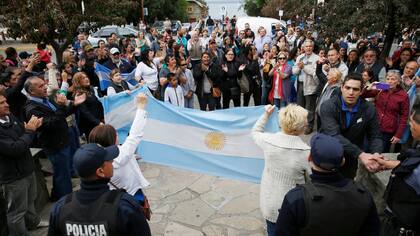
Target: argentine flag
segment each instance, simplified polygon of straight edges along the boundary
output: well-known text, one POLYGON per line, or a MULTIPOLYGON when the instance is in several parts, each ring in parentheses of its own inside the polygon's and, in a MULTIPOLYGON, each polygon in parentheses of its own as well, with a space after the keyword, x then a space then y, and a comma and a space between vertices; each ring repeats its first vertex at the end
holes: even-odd
MULTIPOLYGON (((96 63, 95 66, 95 72, 99 78, 100 86, 101 91, 102 91, 106 90, 111 82, 110 78, 110 74, 111 70, 105 66, 102 65, 98 63, 96 63)), ((121 75, 122 79, 133 85, 133 86, 137 84, 138 83, 135 79, 135 69, 130 73, 122 73, 121 75)))
MULTIPOLYGON (((177 167, 202 173, 259 183, 264 165, 264 153, 254 142, 251 136, 251 129, 264 111, 264 106, 250 107, 243 107, 207 112, 194 109, 182 108, 157 100, 151 94, 146 108, 148 116, 143 138, 139 146, 138 151, 143 160, 147 162, 177 167)), ((120 142, 124 141, 128 133, 136 111, 135 98, 137 93, 146 91, 148 94, 148 89, 140 88, 129 94, 122 93, 102 98, 105 114, 105 122, 112 125, 117 129, 120 142)), ((271 116, 266 126, 266 132, 278 132, 277 116, 271 116)))

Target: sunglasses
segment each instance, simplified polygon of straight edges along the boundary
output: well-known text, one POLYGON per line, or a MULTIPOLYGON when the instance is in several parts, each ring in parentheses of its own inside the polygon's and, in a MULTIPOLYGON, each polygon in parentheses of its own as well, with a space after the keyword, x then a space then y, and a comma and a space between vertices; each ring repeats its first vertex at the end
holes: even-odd
POLYGON ((180 66, 187 66, 187 64, 180 64, 180 66))
POLYGON ((277 59, 281 60, 285 60, 287 58, 283 57, 281 57, 277 59))

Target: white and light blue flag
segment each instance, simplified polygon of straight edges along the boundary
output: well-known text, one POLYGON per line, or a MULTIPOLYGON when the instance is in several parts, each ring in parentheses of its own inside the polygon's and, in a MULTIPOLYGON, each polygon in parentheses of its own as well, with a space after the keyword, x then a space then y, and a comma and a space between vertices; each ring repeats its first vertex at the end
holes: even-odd
MULTIPOLYGON (((102 65, 98 63, 96 63, 95 68, 95 72, 99 78, 100 86, 101 91, 106 90, 111 82, 110 78, 110 74, 111 70, 105 66, 102 65)), ((121 78, 134 86, 138 83, 135 79, 135 70, 136 72, 135 68, 131 73, 121 73, 121 78)))
MULTIPOLYGON (((264 165, 264 157, 263 152, 254 142, 251 136, 251 129, 264 111, 264 106, 248 107, 243 107, 205 112, 195 109, 181 108, 155 99, 150 94, 147 106, 148 117, 143 138, 139 146, 138 152, 144 161, 187 169, 191 171, 259 183, 264 165)), ((139 88, 129 95, 122 93, 102 98, 105 114, 105 122, 112 125, 117 129, 120 142, 124 141, 128 133, 136 111, 135 98, 136 94, 147 89, 139 88)), ((277 116, 271 116, 266 126, 266 132, 278 132, 277 116)))

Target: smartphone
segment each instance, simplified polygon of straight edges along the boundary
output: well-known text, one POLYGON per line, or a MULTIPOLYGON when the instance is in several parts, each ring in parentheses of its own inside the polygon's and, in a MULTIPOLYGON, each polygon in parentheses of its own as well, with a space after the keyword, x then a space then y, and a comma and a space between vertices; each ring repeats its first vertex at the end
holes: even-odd
POLYGON ((381 90, 389 90, 390 86, 389 84, 385 83, 380 83, 376 84, 376 89, 381 90))

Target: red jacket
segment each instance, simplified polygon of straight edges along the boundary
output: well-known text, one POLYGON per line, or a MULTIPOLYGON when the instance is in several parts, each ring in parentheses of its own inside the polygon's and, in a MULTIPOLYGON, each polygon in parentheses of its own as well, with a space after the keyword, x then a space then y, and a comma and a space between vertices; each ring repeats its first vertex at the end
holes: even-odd
POLYGON ((399 86, 395 91, 383 90, 384 91, 376 90, 364 91, 363 97, 376 97, 375 101, 375 105, 377 113, 378 120, 380 125, 380 131, 386 133, 393 133, 396 138, 401 138, 407 123, 409 112, 409 102, 407 93, 401 88, 399 86))

